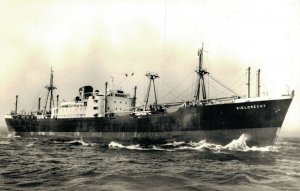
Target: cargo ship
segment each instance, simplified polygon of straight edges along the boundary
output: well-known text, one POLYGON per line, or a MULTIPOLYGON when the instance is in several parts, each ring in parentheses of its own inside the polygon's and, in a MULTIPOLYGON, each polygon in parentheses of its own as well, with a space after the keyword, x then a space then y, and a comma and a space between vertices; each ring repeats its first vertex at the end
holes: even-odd
POLYGON ((156 95, 155 81, 160 75, 150 72, 145 75, 149 78, 146 96, 143 104, 138 106, 136 102, 136 85, 132 96, 122 90, 108 89, 108 82, 105 83, 105 91, 102 93, 91 86, 84 86, 80 88, 77 96, 71 101, 59 101, 59 95, 55 101, 53 92, 56 88, 53 83, 53 72, 51 68, 50 83, 47 87, 48 93, 44 108, 40 109, 40 97, 37 110, 26 114, 18 113, 17 109, 18 101, 18 96, 16 96, 15 110, 5 116, 7 127, 17 135, 44 138, 51 138, 64 140, 73 139, 81 139, 106 144, 115 141, 124 144, 137 143, 143 145, 159 144, 178 141, 191 142, 197 142, 203 140, 217 144, 225 145, 244 134, 247 138, 247 146, 262 146, 271 145, 275 143, 290 105, 294 96, 294 91, 278 97, 273 97, 260 96, 258 82, 258 97, 250 97, 250 66, 248 70, 248 97, 233 96, 209 99, 206 92, 206 77, 211 74, 203 67, 203 46, 198 51, 199 63, 196 71, 197 75, 197 80, 193 99, 174 103, 158 103, 156 95), (152 88, 155 98, 153 103, 149 104, 149 95, 152 88))

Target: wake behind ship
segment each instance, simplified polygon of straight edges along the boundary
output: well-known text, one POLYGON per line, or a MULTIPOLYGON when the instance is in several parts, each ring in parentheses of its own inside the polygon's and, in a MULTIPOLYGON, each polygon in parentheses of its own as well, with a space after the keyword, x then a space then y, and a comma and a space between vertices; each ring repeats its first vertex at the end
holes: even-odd
MULTIPOLYGON (((48 92, 44 109, 40 109, 40 98, 39 103, 38 110, 27 114, 17 113, 18 97, 16 97, 16 106, 15 111, 5 116, 6 125, 10 131, 14 131, 17 135, 37 137, 52 137, 60 139, 69 139, 80 138, 106 144, 112 141, 128 144, 135 143, 143 144, 147 145, 178 141, 191 142, 197 142, 206 139, 206 141, 221 144, 227 144, 244 133, 247 137, 247 144, 250 146, 264 146, 274 144, 276 140, 291 102, 294 96, 294 91, 290 94, 281 96, 276 98, 262 97, 250 98, 250 74, 248 78, 248 98, 242 98, 239 96, 211 99, 207 98, 205 84, 205 76, 211 75, 202 67, 203 53, 203 47, 198 51, 199 61, 199 66, 196 72, 198 77, 194 99, 182 102, 163 104, 157 103, 155 84, 155 79, 159 77, 157 73, 147 73, 146 75, 149 79, 149 83, 145 100, 143 105, 137 107, 136 100, 136 86, 133 96, 121 90, 116 90, 108 89, 106 81, 105 86, 105 92, 102 93, 90 86, 84 86, 79 89, 79 95, 72 101, 67 102, 63 101, 59 103, 57 95, 57 105, 54 100, 53 92, 56 88, 53 84, 53 72, 51 68, 50 85, 46 87, 48 92), (148 103, 150 90, 153 85, 155 100, 153 104, 148 103), (45 108, 48 104, 49 99, 49 108, 45 108)), ((248 73, 250 73, 250 67, 248 73)))

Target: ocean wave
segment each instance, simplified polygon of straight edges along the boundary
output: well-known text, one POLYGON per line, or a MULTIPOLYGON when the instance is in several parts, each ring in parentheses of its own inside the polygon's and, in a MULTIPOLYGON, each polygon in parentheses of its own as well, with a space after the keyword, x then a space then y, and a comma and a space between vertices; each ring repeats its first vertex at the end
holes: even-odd
POLYGON ((28 144, 27 143, 26 147, 31 147, 35 144, 32 142, 28 144))
POLYGON ((10 143, 10 141, 6 140, 4 141, 0 141, 0 145, 9 145, 10 143))
POLYGON ((137 150, 146 150, 146 148, 141 147, 139 144, 135 145, 130 145, 126 146, 117 142, 113 141, 109 143, 108 147, 111 149, 122 149, 137 150))
POLYGON ((147 146, 146 148, 139 145, 140 144, 132 145, 124 145, 120 143, 113 141, 109 143, 108 147, 111 149, 119 149, 140 150, 159 150, 166 151, 187 150, 206 151, 208 150, 216 152, 227 151, 236 151, 249 152, 253 151, 258 152, 275 152, 277 151, 277 147, 272 146, 258 147, 256 146, 250 147, 247 145, 247 141, 248 137, 244 134, 243 134, 237 139, 233 139, 231 142, 224 146, 219 144, 210 143, 205 140, 202 140, 198 142, 173 142, 160 145, 155 145, 147 146))
POLYGON ((226 176, 229 178, 221 182, 221 184, 242 184, 253 183, 257 182, 256 180, 252 178, 249 174, 243 173, 239 174, 235 173, 233 173, 226 176))
POLYGON ((7 136, 7 138, 20 138, 22 136, 16 135, 13 133, 9 133, 7 136))
POLYGON ((64 142, 67 144, 76 145, 91 146, 91 143, 88 143, 84 141, 81 139, 79 140, 75 140, 64 142))
POLYGON ((300 177, 300 172, 287 172, 286 175, 297 177, 300 177))
POLYGON ((108 148, 113 149, 121 149, 136 150, 140 150, 149 151, 153 150, 160 151, 170 151, 172 150, 162 148, 158 146, 154 145, 146 147, 144 147, 138 144, 134 145, 124 145, 114 141, 113 141, 109 143, 108 148))
POLYGON ((74 139, 76 140, 68 139, 53 139, 47 140, 45 141, 50 141, 50 143, 57 144, 64 144, 78 146, 94 146, 98 145, 97 143, 89 142, 87 142, 81 138, 82 139, 74 139))
POLYGON ((230 143, 223 147, 221 148, 226 149, 233 151, 241 151, 245 152, 250 151, 270 152, 275 152, 277 151, 277 147, 272 146, 258 147, 257 146, 249 147, 246 142, 248 138, 247 135, 243 134, 237 139, 235 139, 230 142, 230 143))

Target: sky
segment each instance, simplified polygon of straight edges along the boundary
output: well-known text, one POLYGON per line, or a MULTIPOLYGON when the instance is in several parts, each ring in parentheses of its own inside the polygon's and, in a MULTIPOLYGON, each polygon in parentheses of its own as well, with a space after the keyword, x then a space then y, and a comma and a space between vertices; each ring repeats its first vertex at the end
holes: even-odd
MULTIPOLYGON (((184 1, 156 0, 152 1, 122 0, 107 1, 95 0, 50 0, 0 0, 0 117, 0 126, 5 126, 4 115, 14 109, 15 95, 19 95, 19 110, 36 110, 38 98, 47 95, 44 87, 48 84, 51 67, 54 71, 54 83, 57 88, 54 94, 59 94, 61 100, 72 100, 78 93, 78 88, 84 85, 91 85, 103 92, 106 80, 111 89, 123 88, 123 90, 133 93, 133 86, 138 85, 138 103, 142 104, 148 82, 145 72, 156 72, 161 77, 156 80, 159 102, 171 102, 192 98, 194 90, 198 60, 197 51, 204 44, 204 66, 213 76, 239 95, 243 96, 247 94, 247 82, 246 69, 251 66, 251 97, 256 97, 256 71, 261 68, 261 91, 263 95, 278 96, 294 90, 296 94, 283 125, 282 134, 300 134, 300 99, 298 95, 300 88, 300 1, 294 0, 246 1, 230 0, 226 1, 216 0, 192 0, 184 1), (135 75, 126 77, 126 73, 135 75)), ((206 82, 210 85, 208 92, 210 97, 223 96, 231 96, 210 79, 206 82)))

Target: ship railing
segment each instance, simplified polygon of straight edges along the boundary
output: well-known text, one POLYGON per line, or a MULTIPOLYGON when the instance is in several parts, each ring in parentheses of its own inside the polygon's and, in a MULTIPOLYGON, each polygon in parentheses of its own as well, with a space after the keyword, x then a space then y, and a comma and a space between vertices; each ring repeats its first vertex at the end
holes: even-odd
POLYGON ((295 94, 295 90, 292 90, 291 93, 289 92, 286 94, 281 95, 283 96, 288 96, 293 98, 295 94))
MULTIPOLYGON (((234 100, 241 98, 238 96, 232 96, 230 97, 215 98, 211 99, 200 100, 194 101, 196 100, 182 102, 178 102, 178 106, 179 105, 180 105, 179 103, 181 103, 183 107, 192 107, 199 106, 210 105, 223 103, 234 102, 234 100)), ((175 107, 175 104, 174 105, 175 107)))
POLYGON ((55 114, 55 116, 54 114, 52 118, 80 118, 85 117, 85 114, 55 114))
POLYGON ((36 117, 36 115, 30 114, 13 114, 15 115, 11 115, 11 118, 26 119, 35 119, 36 117))
POLYGON ((133 112, 131 112, 130 116, 137 116, 153 114, 161 114, 166 113, 166 109, 167 107, 165 105, 161 104, 154 104, 150 105, 146 107, 144 106, 146 105, 140 106, 133 108, 133 112))
POLYGON ((223 97, 210 99, 204 100, 206 101, 202 103, 209 105, 210 104, 217 104, 224 103, 233 102, 238 99, 240 99, 240 96, 231 96, 229 97, 223 97))
POLYGON ((150 110, 144 110, 142 111, 136 111, 131 113, 130 115, 133 116, 140 116, 151 115, 152 114, 150 110))
POLYGON ((165 107, 179 106, 185 103, 186 102, 182 101, 180 102, 166 103, 159 104, 165 107))

